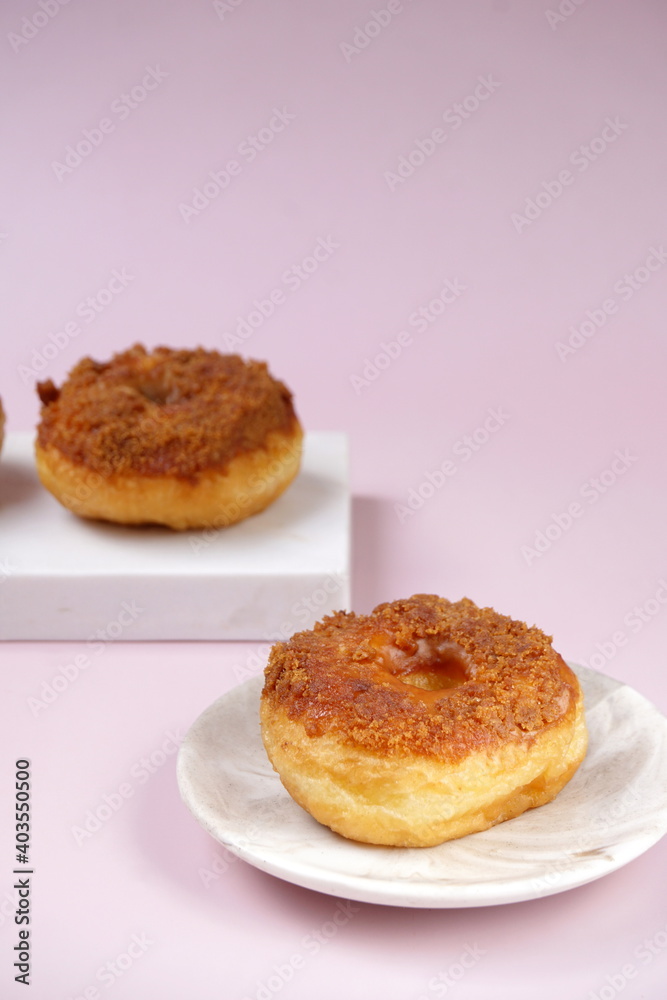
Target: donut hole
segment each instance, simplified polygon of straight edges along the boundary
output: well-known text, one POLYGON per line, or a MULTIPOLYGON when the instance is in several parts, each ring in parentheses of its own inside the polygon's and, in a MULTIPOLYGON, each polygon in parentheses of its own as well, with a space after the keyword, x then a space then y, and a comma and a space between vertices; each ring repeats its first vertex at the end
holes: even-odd
POLYGON ((438 654, 429 662, 423 666, 402 676, 401 680, 408 685, 430 691, 442 690, 457 687, 464 683, 468 678, 468 670, 467 659, 463 651, 453 650, 438 654))
POLYGON ((430 642, 419 640, 415 652, 410 655, 395 648, 391 650, 389 669, 400 681, 408 686, 428 691, 439 691, 458 687, 470 679, 471 662, 465 650, 455 642, 450 641, 430 642))
POLYGON ((170 398, 170 393, 166 386, 158 383, 144 383, 137 386, 137 391, 144 397, 156 405, 163 406, 172 401, 170 398))

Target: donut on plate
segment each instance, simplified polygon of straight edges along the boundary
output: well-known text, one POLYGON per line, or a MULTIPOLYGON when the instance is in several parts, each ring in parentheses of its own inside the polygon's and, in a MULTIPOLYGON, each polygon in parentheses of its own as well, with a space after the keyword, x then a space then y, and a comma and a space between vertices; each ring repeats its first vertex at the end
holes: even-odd
POLYGON ((78 515, 129 524, 156 523, 179 529, 227 526, 264 509, 284 491, 300 469, 302 432, 288 388, 270 375, 265 363, 203 349, 175 350, 160 346, 150 352, 138 344, 103 364, 86 357, 78 363, 60 389, 49 380, 38 385, 42 406, 36 444, 37 470, 43 483, 63 505, 78 515))
POLYGON ((263 741, 269 758, 291 796, 318 821, 350 839, 375 844, 409 847, 430 846, 487 828, 550 801, 570 779, 585 756, 587 741, 582 692, 577 678, 541 631, 464 599, 453 603, 435 595, 421 595, 380 605, 369 615, 339 612, 272 648, 266 670, 260 712, 263 741))

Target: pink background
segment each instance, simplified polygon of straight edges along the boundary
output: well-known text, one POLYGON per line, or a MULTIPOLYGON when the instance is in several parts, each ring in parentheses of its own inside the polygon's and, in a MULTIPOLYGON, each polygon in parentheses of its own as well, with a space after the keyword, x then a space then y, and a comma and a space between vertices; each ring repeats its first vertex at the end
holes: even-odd
MULTIPOLYGON (((2 122, 0 249, 3 279, 1 392, 12 430, 30 429, 37 419, 36 378, 60 379, 84 353, 102 360, 132 343, 215 347, 262 359, 292 387, 305 428, 346 430, 352 443, 355 610, 420 591, 473 599, 544 627, 564 655, 629 683, 666 710, 667 599, 664 320, 667 298, 664 6, 655 0, 555 1, 258 2, 76 2, 5 0, 0 11, 2 122), (223 191, 210 177, 232 161, 238 165, 223 191), (249 316, 277 288, 272 315, 249 316), (257 328, 233 342, 240 320, 251 317, 257 328)), ((420 912, 365 905, 317 951, 303 942, 333 919, 337 902, 229 861, 180 804, 170 749, 204 707, 255 669, 249 644, 110 644, 48 708, 34 715, 29 703, 86 644, 4 644, 3 660, 0 994, 23 995, 13 979, 11 783, 15 758, 30 756, 34 773, 33 999, 100 997, 251 998, 296 954, 305 962, 274 996, 432 998, 469 945, 485 953, 446 994, 459 1000, 588 997, 662 998, 667 949, 641 962, 642 941, 664 941, 666 842, 610 877, 556 897, 499 908, 420 912), (71 830, 128 781, 133 793, 99 831, 78 846, 71 830), (96 972, 128 949, 133 933, 152 942, 120 977, 102 982, 96 972), (152 754, 160 763, 143 781, 141 759, 152 754), (201 869, 217 874, 206 888, 201 869)))

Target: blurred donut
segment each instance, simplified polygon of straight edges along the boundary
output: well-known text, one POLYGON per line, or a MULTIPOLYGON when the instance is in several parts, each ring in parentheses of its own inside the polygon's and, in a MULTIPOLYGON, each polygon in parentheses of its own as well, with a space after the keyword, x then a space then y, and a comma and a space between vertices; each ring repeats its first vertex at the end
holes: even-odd
POLYGON ((302 433, 288 388, 270 375, 265 363, 203 349, 181 350, 159 347, 149 353, 139 344, 103 364, 86 357, 76 365, 60 389, 50 381, 37 384, 42 406, 36 445, 37 470, 44 485, 65 506, 80 516, 129 524, 158 523, 177 529, 227 526, 264 509, 288 487, 300 468, 302 433))

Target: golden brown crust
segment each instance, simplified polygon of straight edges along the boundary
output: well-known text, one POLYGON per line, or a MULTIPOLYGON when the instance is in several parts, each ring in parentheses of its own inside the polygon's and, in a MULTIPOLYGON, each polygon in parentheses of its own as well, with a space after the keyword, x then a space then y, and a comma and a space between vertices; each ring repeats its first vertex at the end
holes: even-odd
POLYGON ((43 404, 37 442, 42 450, 56 449, 69 461, 105 476, 174 477, 191 481, 212 470, 223 472, 233 458, 262 447, 271 430, 291 434, 298 425, 289 389, 270 375, 265 363, 203 349, 177 350, 158 346, 151 354, 139 344, 102 364, 86 357, 75 366, 60 390, 50 380, 37 386, 43 404))
POLYGON ((43 448, 37 443, 35 450, 37 470, 42 483, 63 505, 80 517, 108 520, 125 524, 162 524, 177 530, 196 528, 216 529, 226 527, 263 510, 283 492, 299 472, 302 434, 299 425, 288 435, 275 431, 269 432, 263 447, 241 453, 230 460, 224 471, 210 470, 199 473, 195 481, 174 476, 102 475, 70 460, 52 447, 43 448))
POLYGON ((454 762, 482 749, 489 752, 510 742, 530 743, 544 729, 573 719, 581 693, 575 676, 551 646, 551 639, 539 630, 463 599, 454 603, 433 595, 416 595, 408 599, 380 605, 369 615, 341 612, 273 647, 266 670, 263 699, 303 725, 309 738, 332 733, 348 745, 387 755, 412 755, 454 762), (439 669, 443 686, 437 689, 439 669), (429 670, 437 679, 429 684, 429 670))

